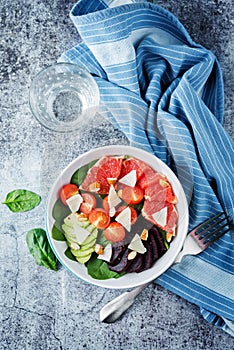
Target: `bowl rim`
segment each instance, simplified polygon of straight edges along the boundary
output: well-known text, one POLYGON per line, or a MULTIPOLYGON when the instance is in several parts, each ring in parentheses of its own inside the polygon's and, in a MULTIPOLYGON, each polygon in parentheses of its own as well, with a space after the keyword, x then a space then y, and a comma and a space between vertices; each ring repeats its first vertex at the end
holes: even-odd
POLYGON ((182 247, 188 232, 188 227, 189 217, 187 200, 184 191, 180 182, 172 170, 161 160, 151 153, 147 151, 131 146, 123 145, 110 145, 101 147, 94 148, 80 155, 67 165, 54 182, 47 199, 46 212, 46 231, 49 242, 52 249, 60 263, 70 272, 78 278, 85 282, 98 286, 111 289, 125 289, 139 286, 145 283, 151 282, 165 272, 168 268, 172 266, 175 259, 182 247), (57 241, 52 238, 51 231, 53 226, 54 220, 52 216, 52 210, 56 199, 58 199, 58 189, 65 183, 61 181, 69 176, 69 182, 74 171, 93 160, 101 158, 101 156, 112 155, 125 155, 125 153, 141 160, 150 165, 155 170, 162 168, 162 172, 168 177, 169 181, 173 180, 173 188, 180 200, 176 206, 178 211, 178 205, 180 210, 183 209, 183 218, 179 214, 178 222, 178 226, 181 230, 180 237, 176 236, 173 240, 168 251, 161 258, 157 260, 151 268, 140 273, 130 273, 116 279, 97 280, 88 275, 86 267, 75 261, 68 259, 65 255, 61 256, 60 250, 67 247, 66 242, 57 241), (148 161, 155 162, 155 167, 148 161), (168 252, 170 252, 171 257, 168 260, 168 252), (80 268, 83 272, 82 275, 79 271, 80 268), (163 171, 166 170, 166 175, 163 171), (78 271, 75 270, 76 266, 78 271))

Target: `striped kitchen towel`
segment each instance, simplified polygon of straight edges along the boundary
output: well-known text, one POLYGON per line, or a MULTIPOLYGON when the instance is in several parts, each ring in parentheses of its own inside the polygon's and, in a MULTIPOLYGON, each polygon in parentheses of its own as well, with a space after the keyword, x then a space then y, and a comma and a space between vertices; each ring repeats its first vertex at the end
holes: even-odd
MULTIPOLYGON (((99 86, 102 104, 108 107, 106 114, 115 127, 123 131, 130 141, 131 145, 150 151, 169 165, 176 173, 184 187, 187 197, 190 201, 190 229, 223 209, 234 219, 234 154, 233 143, 222 127, 223 111, 223 84, 220 68, 216 58, 210 51, 192 41, 182 24, 172 14, 160 7, 147 2, 126 4, 122 5, 123 1, 117 1, 121 6, 113 7, 115 1, 89 0, 81 0, 72 9, 70 15, 82 39, 78 45, 64 53, 59 60, 74 63, 84 67, 93 74, 99 86)), ((230 232, 213 244, 198 256, 188 256, 165 272, 156 282, 199 306, 202 314, 206 320, 234 335, 234 246, 230 232)))

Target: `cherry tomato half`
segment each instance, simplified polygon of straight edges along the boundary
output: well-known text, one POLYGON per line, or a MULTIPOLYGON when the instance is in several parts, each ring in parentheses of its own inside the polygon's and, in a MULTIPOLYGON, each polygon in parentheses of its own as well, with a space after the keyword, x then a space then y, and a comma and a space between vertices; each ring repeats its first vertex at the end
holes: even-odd
POLYGON ((123 200, 125 202, 128 204, 134 205, 139 203, 143 200, 144 196, 144 191, 138 186, 133 187, 125 186, 122 190, 118 191, 120 192, 120 196, 123 200))
POLYGON ((96 199, 92 194, 88 193, 82 193, 82 195, 83 201, 80 207, 80 211, 85 214, 90 214, 93 208, 94 209, 96 206, 96 199))
MULTIPOLYGON (((132 225, 136 222, 137 218, 137 213, 135 209, 133 207, 129 206, 129 207, 131 211, 131 225, 132 225)), ((121 206, 117 209, 116 214, 116 216, 122 211, 126 208, 128 207, 126 206, 121 206)))
POLYGON ((106 228, 109 225, 110 221, 110 217, 109 215, 104 209, 100 208, 95 208, 97 209, 93 209, 89 215, 89 219, 90 223, 96 226, 97 228, 102 229, 106 228))
POLYGON ((105 209, 108 213, 110 209, 108 201, 108 196, 107 196, 103 198, 102 205, 104 209, 104 211, 105 209))
POLYGON ((63 204, 67 205, 66 200, 79 192, 77 191, 79 190, 77 185, 73 184, 67 184, 63 186, 60 192, 60 198, 63 203, 63 204))
POLYGON ((125 231, 124 227, 119 223, 117 222, 112 222, 104 231, 104 237, 109 241, 113 243, 116 243, 122 241, 125 237, 126 234, 125 231))

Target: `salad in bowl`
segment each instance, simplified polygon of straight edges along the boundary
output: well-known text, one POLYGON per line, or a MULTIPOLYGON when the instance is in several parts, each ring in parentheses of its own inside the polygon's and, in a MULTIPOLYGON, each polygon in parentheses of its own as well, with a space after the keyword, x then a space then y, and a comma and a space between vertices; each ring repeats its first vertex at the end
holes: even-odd
POLYGON ((128 288, 148 282, 156 278, 172 265, 183 244, 188 228, 188 208, 185 196, 181 185, 174 173, 160 160, 148 152, 132 147, 131 146, 108 146, 91 150, 75 159, 62 173, 53 185, 48 201, 47 220, 47 232, 50 244, 60 262, 78 277, 90 283, 109 288, 128 288))

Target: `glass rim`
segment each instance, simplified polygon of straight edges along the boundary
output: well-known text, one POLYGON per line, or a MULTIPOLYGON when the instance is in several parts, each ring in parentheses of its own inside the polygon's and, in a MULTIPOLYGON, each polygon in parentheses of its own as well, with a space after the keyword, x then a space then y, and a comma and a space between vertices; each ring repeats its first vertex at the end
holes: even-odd
MULTIPOLYGON (((61 133, 70 132, 76 129, 76 123, 78 128, 80 122, 75 121, 69 122, 68 123, 64 122, 59 122, 57 126, 54 126, 49 123, 47 123, 40 118, 36 110, 37 103, 35 97, 35 88, 38 80, 44 74, 48 71, 49 72, 58 67, 67 67, 67 68, 71 67, 74 69, 73 73, 79 75, 84 74, 91 82, 92 80, 93 88, 96 90, 95 93, 97 101, 96 104, 86 110, 87 111, 93 109, 93 110, 99 106, 100 100, 100 94, 97 82, 95 80, 92 74, 84 68, 76 64, 68 62, 57 62, 49 65, 43 68, 38 72, 35 75, 31 80, 29 88, 28 97, 28 101, 30 110, 32 114, 35 118, 42 126, 51 131, 55 131, 61 133)), ((56 71, 54 75, 57 75, 56 71)))

